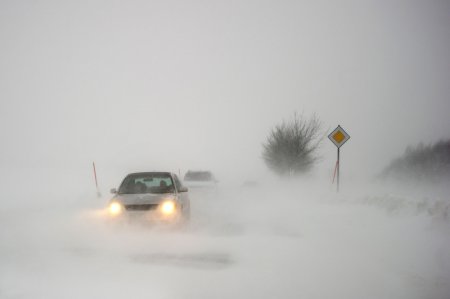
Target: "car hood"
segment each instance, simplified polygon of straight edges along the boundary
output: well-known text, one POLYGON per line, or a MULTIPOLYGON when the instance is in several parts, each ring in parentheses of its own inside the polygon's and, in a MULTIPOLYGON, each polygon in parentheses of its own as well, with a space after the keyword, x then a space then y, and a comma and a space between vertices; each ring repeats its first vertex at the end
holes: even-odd
POLYGON ((114 196, 111 200, 112 201, 117 201, 123 204, 123 205, 140 204, 158 204, 166 200, 171 199, 175 199, 175 194, 173 193, 165 193, 163 194, 122 194, 114 196))

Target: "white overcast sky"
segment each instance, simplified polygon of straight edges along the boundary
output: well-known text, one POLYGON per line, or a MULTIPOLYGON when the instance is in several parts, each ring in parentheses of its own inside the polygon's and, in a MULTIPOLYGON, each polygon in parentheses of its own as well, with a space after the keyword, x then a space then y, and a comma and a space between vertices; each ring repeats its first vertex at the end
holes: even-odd
MULTIPOLYGON (((347 176, 373 175, 410 144, 427 143, 450 137, 450 1, 148 1, 0 1, 0 130, 1 136, 0 161, 3 169, 27 167, 88 168, 94 159, 101 169, 134 170, 208 168, 224 173, 236 172, 249 178, 266 170, 261 158, 261 146, 271 127, 296 112, 316 113, 330 131, 340 123, 352 137, 342 149, 342 166, 347 176)), ((321 151, 324 158, 319 168, 325 172, 332 170, 336 152, 334 145, 325 139, 321 151)))

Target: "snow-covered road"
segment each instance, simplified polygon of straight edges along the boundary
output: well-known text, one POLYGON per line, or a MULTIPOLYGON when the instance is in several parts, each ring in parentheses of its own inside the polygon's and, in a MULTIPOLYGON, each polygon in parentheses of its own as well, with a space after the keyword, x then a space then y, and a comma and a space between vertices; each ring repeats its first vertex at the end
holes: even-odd
POLYGON ((35 205, 25 208, 11 206, 0 209, 0 298, 241 298, 345 298, 450 299, 450 253, 449 222, 436 220, 424 213, 389 213, 378 207, 321 192, 310 192, 306 195, 294 190, 277 191, 252 189, 225 192, 214 198, 191 197, 193 210, 191 225, 183 230, 136 226, 119 228, 106 225, 94 208, 73 204, 68 208, 60 204, 35 205))

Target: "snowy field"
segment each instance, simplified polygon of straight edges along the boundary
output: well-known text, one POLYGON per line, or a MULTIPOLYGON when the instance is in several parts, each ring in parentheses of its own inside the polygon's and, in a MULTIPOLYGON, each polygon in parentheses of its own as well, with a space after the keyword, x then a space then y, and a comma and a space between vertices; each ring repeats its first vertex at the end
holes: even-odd
POLYGON ((101 201, 93 197, 81 199, 69 194, 57 200, 51 193, 46 200, 25 194, 21 204, 10 202, 0 209, 0 298, 241 298, 345 298, 450 299, 450 220, 442 213, 437 216, 425 209, 416 209, 399 204, 393 208, 385 205, 383 198, 341 194, 337 196, 330 190, 301 187, 294 188, 283 185, 270 188, 239 188, 221 189, 219 194, 212 196, 191 195, 192 220, 189 226, 181 230, 164 227, 134 225, 127 227, 110 226, 104 220, 100 209, 107 203, 107 195, 101 201))

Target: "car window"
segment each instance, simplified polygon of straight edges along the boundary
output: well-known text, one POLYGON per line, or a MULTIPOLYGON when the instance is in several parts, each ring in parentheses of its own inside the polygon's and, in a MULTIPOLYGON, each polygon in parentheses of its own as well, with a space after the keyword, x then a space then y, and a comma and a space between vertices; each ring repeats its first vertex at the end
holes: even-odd
POLYGON ((140 174, 133 174, 126 177, 122 183, 119 189, 119 194, 132 194, 155 193, 159 194, 162 193, 170 193, 174 192, 174 184, 171 177, 169 173, 142 173, 140 174))
POLYGON ((184 180, 187 181, 211 181, 213 180, 213 176, 211 172, 207 171, 188 171, 185 175, 184 180))

